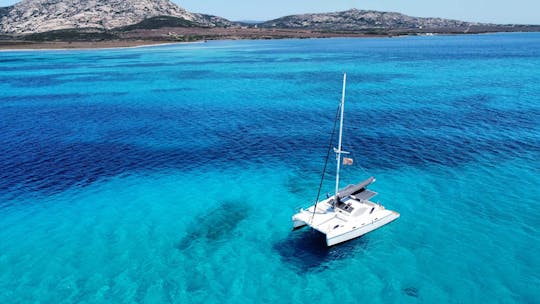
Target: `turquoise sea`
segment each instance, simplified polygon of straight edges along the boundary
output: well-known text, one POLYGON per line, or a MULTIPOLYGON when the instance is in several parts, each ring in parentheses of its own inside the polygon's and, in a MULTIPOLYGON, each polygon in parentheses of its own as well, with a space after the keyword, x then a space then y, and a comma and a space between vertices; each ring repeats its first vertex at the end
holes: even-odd
MULTIPOLYGON (((249 41, 227 41, 112 50, 16 51, 0 52, 0 303, 540 303, 540 33, 504 34, 394 38, 249 41), (307 229, 291 232, 291 215, 300 207, 314 202, 336 109, 340 98, 342 73, 348 72, 348 91, 345 115, 344 149, 352 151, 356 163, 343 171, 343 185, 376 176, 377 201, 402 214, 398 220, 356 240, 328 249, 319 235, 307 229)), ((323 193, 333 191, 332 168, 323 186, 323 193)))

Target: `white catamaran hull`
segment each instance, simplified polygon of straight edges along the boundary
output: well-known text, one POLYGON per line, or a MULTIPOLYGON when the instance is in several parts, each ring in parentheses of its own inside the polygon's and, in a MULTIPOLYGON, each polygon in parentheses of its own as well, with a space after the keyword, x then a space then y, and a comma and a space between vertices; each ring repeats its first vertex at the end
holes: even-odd
POLYGON ((294 218, 293 216, 293 229, 297 229, 307 225, 304 221, 295 219, 294 218))
MULTIPOLYGON (((394 211, 384 209, 382 206, 372 214, 357 218, 353 218, 345 216, 337 211, 330 210, 325 214, 319 214, 313 217, 311 212, 307 210, 303 210, 296 214, 292 217, 293 225, 293 229, 298 229, 304 226, 309 226, 322 233, 326 236, 326 242, 327 246, 332 246, 359 237, 383 226, 399 218, 400 214, 394 211)), ((370 205, 374 203, 369 202, 370 205)))
POLYGON ((332 236, 326 235, 326 240, 327 246, 332 246, 344 242, 348 241, 361 236, 381 227, 393 221, 399 217, 399 213, 392 211, 389 215, 385 216, 385 217, 375 221, 371 224, 366 225, 362 227, 354 229, 351 231, 345 232, 341 234, 332 236))
POLYGON ((326 242, 329 247, 361 236, 385 225, 399 218, 400 214, 392 210, 388 210, 383 206, 368 200, 377 194, 366 187, 376 180, 372 177, 356 185, 351 185, 339 191, 337 196, 322 201, 306 209, 302 209, 292 217, 293 225, 294 229, 300 228, 306 225, 322 233, 326 236, 326 242), (336 204, 335 200, 336 197, 340 200, 336 204))

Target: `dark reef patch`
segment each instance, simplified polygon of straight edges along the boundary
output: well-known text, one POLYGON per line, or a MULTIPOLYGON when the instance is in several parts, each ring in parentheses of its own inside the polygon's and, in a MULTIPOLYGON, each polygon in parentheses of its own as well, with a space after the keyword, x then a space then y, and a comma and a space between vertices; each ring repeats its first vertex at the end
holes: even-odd
MULTIPOLYGON (((334 86, 339 85, 341 74, 337 72, 300 72, 292 73, 259 72, 250 72, 240 71, 232 74, 230 73, 214 73, 211 78, 216 79, 218 78, 223 79, 245 79, 254 80, 258 79, 263 80, 286 81, 305 85, 306 82, 313 83, 328 83, 334 86)), ((412 75, 401 73, 355 73, 354 77, 363 83, 383 83, 398 79, 409 78, 413 77, 412 75)), ((318 93, 321 94, 320 90, 318 93)))
POLYGON ((119 60, 134 59, 138 59, 142 57, 144 55, 141 53, 118 53, 118 54, 107 52, 103 52, 102 55, 90 55, 79 57, 82 61, 90 62, 94 62, 104 60, 119 60))
MULTIPOLYGON (((123 105, 94 105, 79 104, 70 106, 46 105, 35 107, 3 107, 0 123, 0 191, 38 191, 48 193, 64 190, 75 185, 84 186, 101 179, 121 174, 143 173, 169 169, 189 170, 206 166, 238 166, 262 163, 290 166, 294 170, 305 170, 303 177, 318 182, 332 122, 327 110, 316 108, 309 112, 262 108, 251 106, 233 110, 221 109, 215 106, 196 108, 189 105, 168 107, 131 107, 123 105), (142 140, 153 142, 172 142, 172 145, 159 146, 134 144, 142 140), (99 140, 82 141, 69 139, 91 138, 98 134, 99 140)), ((345 148, 356 152, 363 167, 369 169, 382 169, 424 165, 456 166, 485 157, 493 157, 499 160, 540 154, 540 144, 538 140, 521 137, 485 137, 481 129, 465 132, 461 131, 484 125, 499 129, 530 130, 537 127, 540 112, 513 110, 502 113, 493 109, 488 113, 463 113, 448 117, 442 112, 419 109, 404 111, 392 110, 364 113, 349 121, 346 130, 345 148), (439 123, 457 131, 443 136, 431 136, 417 131, 436 127, 439 123), (404 128, 411 128, 411 134, 392 134, 378 131, 387 129, 387 124, 402 124, 404 128), (363 121, 373 121, 377 128, 363 125, 363 121)), ((297 193, 313 183, 293 183, 302 187, 290 187, 289 191, 297 193)), ((66 98, 78 98, 82 96, 50 95, 51 100, 66 98)))
POLYGON ((149 68, 162 67, 166 67, 170 66, 170 63, 156 62, 132 62, 130 63, 120 63, 112 65, 107 65, 102 67, 105 68, 112 68, 116 69, 129 68, 149 68))
POLYGON ((86 95, 83 94, 74 93, 70 94, 53 94, 31 95, 23 95, 9 96, 1 97, 0 104, 7 102, 34 102, 69 101, 77 100, 85 97, 86 95))
POLYGON ((220 204, 199 217, 190 224, 188 228, 188 234, 177 243, 176 248, 183 251, 189 248, 193 242, 212 243, 216 243, 232 236, 234 231, 240 223, 248 217, 250 213, 250 210, 246 203, 241 201, 225 201, 220 204))
POLYGON ((66 63, 54 61, 50 61, 47 63, 34 64, 28 65, 0 66, 0 72, 4 71, 5 72, 15 71, 16 72, 32 71, 53 70, 61 70, 65 71, 75 69, 81 66, 80 62, 76 64, 74 63, 66 63))
POLYGON ((188 79, 211 79, 215 78, 215 72, 210 70, 187 70, 183 71, 175 71, 169 74, 173 77, 177 79, 183 79, 181 80, 188 79))
POLYGON ((402 290, 406 295, 411 297, 418 298, 419 296, 419 290, 415 287, 405 287, 407 288, 403 288, 402 290))
POLYGON ((1 82, 15 88, 53 87, 71 83, 81 83, 87 85, 97 82, 104 82, 111 81, 118 82, 138 79, 139 76, 127 73, 111 72, 105 75, 101 75, 96 73, 59 73, 29 77, 29 76, 20 77, 18 76, 0 76, 0 82, 1 82))
POLYGON ((176 88, 158 89, 154 89, 150 90, 153 92, 160 93, 176 93, 183 92, 192 91, 196 90, 194 88, 184 87, 178 87, 180 88, 176 88))

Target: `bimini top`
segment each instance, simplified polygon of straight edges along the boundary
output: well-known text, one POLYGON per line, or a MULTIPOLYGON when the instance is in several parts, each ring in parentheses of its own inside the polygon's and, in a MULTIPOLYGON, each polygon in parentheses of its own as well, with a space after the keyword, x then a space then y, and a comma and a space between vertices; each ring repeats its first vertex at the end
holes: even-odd
POLYGON ((378 194, 365 188, 377 180, 373 177, 371 177, 366 180, 358 184, 354 185, 350 185, 341 190, 338 194, 338 198, 340 201, 345 198, 350 196, 354 196, 354 197, 359 199, 368 200, 378 194))

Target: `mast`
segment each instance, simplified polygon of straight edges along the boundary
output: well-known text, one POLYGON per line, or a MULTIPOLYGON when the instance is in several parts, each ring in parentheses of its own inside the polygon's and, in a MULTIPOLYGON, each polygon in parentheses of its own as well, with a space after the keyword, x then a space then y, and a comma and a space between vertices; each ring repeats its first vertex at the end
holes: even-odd
POLYGON ((347 76, 344 72, 343 83, 342 96, 340 108, 341 111, 340 116, 340 122, 339 135, 338 148, 334 150, 336 154, 337 164, 336 176, 335 193, 335 200, 334 204, 336 204, 338 199, 339 184, 339 180, 341 160, 341 154, 344 153, 348 153, 343 151, 342 150, 342 142, 343 126, 344 106, 346 87, 346 82, 347 76))

